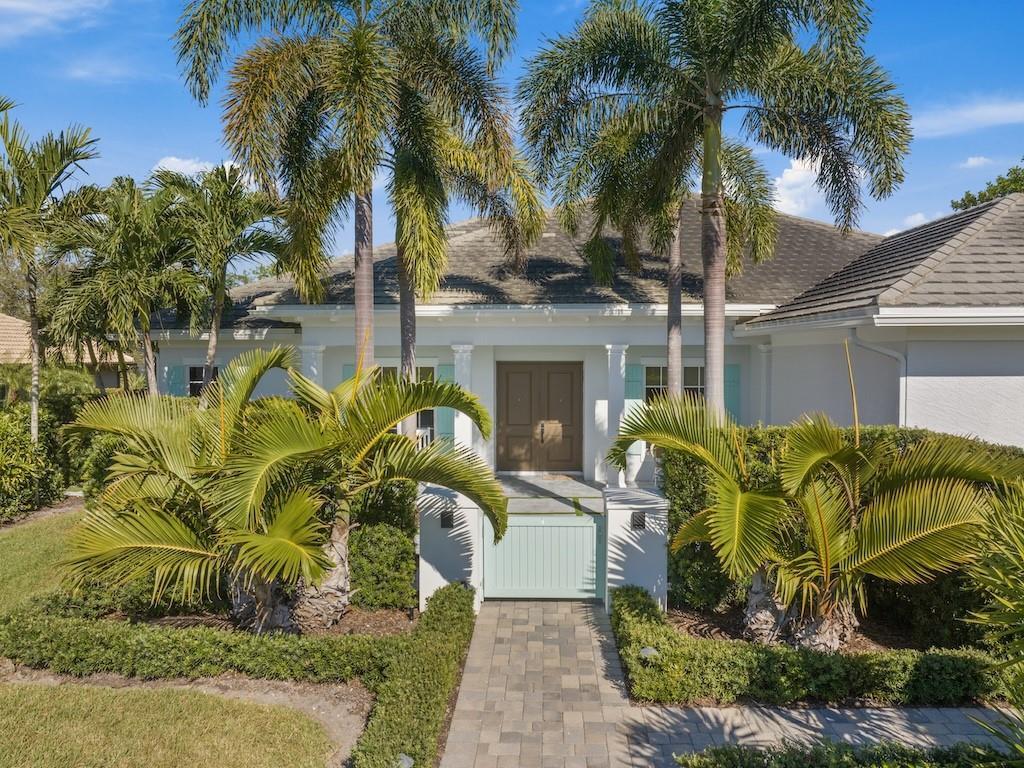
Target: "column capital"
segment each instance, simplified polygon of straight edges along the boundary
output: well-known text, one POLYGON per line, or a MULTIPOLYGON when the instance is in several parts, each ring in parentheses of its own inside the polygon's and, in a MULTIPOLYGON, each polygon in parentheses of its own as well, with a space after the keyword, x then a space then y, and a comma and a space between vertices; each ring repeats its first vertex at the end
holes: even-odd
POLYGON ((320 344, 301 344, 298 349, 302 352, 318 353, 322 353, 326 349, 326 345, 320 344))
POLYGON ((471 353, 474 347, 474 344, 452 344, 451 349, 458 355, 466 355, 471 353))
POLYGON ((606 344, 605 347, 609 354, 613 354, 617 353, 619 354, 624 353, 628 350, 629 346, 628 344, 606 344))
POLYGON ((758 351, 762 354, 767 354, 771 352, 773 347, 770 342, 768 343, 760 343, 757 345, 758 351))

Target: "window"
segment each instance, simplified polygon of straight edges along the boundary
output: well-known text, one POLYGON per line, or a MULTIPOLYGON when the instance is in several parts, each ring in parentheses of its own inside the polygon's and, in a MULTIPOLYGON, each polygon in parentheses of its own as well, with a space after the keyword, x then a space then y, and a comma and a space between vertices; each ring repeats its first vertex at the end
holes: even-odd
MULTIPOLYGON (((435 435, 435 410, 427 410, 417 413, 417 431, 419 435, 419 439, 422 444, 433 442, 435 435)), ((417 367, 417 381, 433 381, 435 376, 434 367, 417 367)), ((395 378, 398 374, 398 368, 393 366, 381 367, 382 376, 395 378)))
MULTIPOLYGON (((667 393, 668 381, 667 367, 659 366, 648 366, 645 370, 645 382, 644 399, 648 402, 657 397, 663 396, 667 393)), ((688 393, 700 395, 704 395, 704 366, 683 366, 683 390, 688 393)))
MULTIPOLYGON (((203 387, 203 366, 189 366, 188 393, 190 397, 200 397, 203 387)), ((213 380, 217 380, 219 375, 219 368, 214 366, 212 377, 213 380)))

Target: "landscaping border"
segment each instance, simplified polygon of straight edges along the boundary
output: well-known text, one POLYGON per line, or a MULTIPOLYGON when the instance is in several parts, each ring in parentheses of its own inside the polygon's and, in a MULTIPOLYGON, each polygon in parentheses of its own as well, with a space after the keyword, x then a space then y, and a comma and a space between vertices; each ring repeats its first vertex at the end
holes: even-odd
POLYGON ((741 700, 776 705, 806 702, 832 704, 864 702, 891 705, 951 706, 1002 699, 1005 695, 1005 680, 993 657, 979 650, 899 650, 850 654, 831 654, 785 646, 767 646, 739 640, 715 640, 687 637, 672 628, 651 596, 639 587, 624 587, 612 591, 611 623, 633 698, 647 702, 669 704, 730 704, 741 700))
POLYGON ((868 746, 855 746, 833 742, 810 746, 794 745, 768 749, 734 746, 713 747, 700 753, 677 756, 676 762, 684 768, 790 768, 794 766, 812 766, 816 768, 967 768, 967 766, 998 765, 996 761, 1006 756, 992 750, 966 744, 929 749, 918 749, 895 744, 883 744, 868 746))
POLYGON ((467 650, 475 622, 472 589, 451 584, 434 594, 415 628, 409 634, 382 638, 362 635, 308 638, 284 635, 255 635, 204 628, 172 629, 98 619, 72 618, 42 614, 38 608, 22 609, 0 618, 0 655, 24 665, 79 676, 107 672, 142 678, 206 677, 232 671, 256 678, 313 682, 339 682, 358 678, 377 696, 368 723, 352 754, 355 768, 394 768, 401 753, 413 758, 415 766, 430 766, 435 759, 448 703, 459 678, 462 660, 467 650))

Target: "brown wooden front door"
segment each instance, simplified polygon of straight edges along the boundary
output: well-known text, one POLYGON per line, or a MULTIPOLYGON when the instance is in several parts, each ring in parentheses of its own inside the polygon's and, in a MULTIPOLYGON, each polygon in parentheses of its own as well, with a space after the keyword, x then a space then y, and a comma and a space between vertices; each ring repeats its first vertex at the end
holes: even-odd
POLYGON ((582 363, 540 363, 498 362, 497 367, 497 467, 499 471, 582 471, 582 363))

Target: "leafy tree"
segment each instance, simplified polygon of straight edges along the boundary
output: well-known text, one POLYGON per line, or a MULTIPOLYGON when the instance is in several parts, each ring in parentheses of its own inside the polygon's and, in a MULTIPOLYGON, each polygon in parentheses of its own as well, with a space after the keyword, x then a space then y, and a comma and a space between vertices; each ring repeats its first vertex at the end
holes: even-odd
POLYGON ((33 442, 39 442, 39 371, 41 362, 40 327, 37 304, 40 277, 52 263, 49 240, 53 226, 63 215, 69 215, 81 203, 79 194, 64 195, 64 189, 84 162, 96 156, 95 143, 87 129, 72 126, 57 134, 48 133, 36 141, 30 140, 21 125, 9 117, 14 103, 0 97, 0 245, 6 270, 17 273, 24 282, 27 314, 30 326, 31 397, 30 435, 33 442))
POLYGON ((420 410, 445 406, 466 413, 486 435, 491 421, 477 399, 454 384, 379 378, 375 369, 358 369, 356 376, 327 391, 298 373, 290 348, 248 351, 233 360, 204 392, 198 407, 193 399, 118 397, 85 406, 76 428, 100 431, 124 439, 126 447, 115 456, 110 482, 71 539, 68 566, 73 580, 103 579, 117 586, 143 576, 155 577, 155 598, 168 591, 177 599, 197 599, 223 581, 230 581, 236 611, 258 630, 297 624, 307 630, 331 625, 347 610, 350 593, 348 547, 350 506, 363 492, 396 481, 426 482, 448 487, 471 498, 492 520, 499 536, 504 532, 506 500, 489 467, 469 449, 433 444, 420 450, 414 441, 392 431, 404 419, 420 410), (273 368, 286 368, 294 399, 274 397, 252 400, 252 394, 264 375, 273 368), (304 586, 295 602, 287 601, 283 587, 304 586))
POLYGON ((963 210, 995 199, 1008 194, 1019 192, 1024 192, 1024 166, 1018 165, 1010 168, 1005 175, 1000 175, 993 181, 988 182, 983 190, 977 193, 967 192, 959 199, 951 201, 951 207, 955 210, 963 210))
POLYGON ((674 190, 698 140, 701 146, 701 193, 705 355, 705 389, 710 407, 724 411, 725 281, 729 259, 726 179, 722 161, 724 116, 736 112, 744 137, 815 167, 818 184, 842 228, 852 227, 861 208, 864 182, 872 197, 887 197, 903 179, 902 160, 911 139, 908 111, 882 68, 861 47, 869 25, 866 6, 859 0, 662 0, 654 5, 627 0, 602 0, 593 4, 572 34, 557 38, 531 60, 521 88, 525 133, 543 182, 552 180, 564 155, 586 146, 610 121, 629 126, 630 133, 649 134, 658 158, 650 184, 674 190))
POLYGON ((140 338, 149 395, 157 396, 156 352, 152 336, 152 322, 155 313, 168 306, 185 305, 194 323, 206 296, 203 284, 189 264, 190 251, 185 231, 176 214, 174 197, 166 191, 148 194, 129 177, 117 177, 108 188, 97 192, 97 203, 87 214, 64 224, 55 239, 61 249, 80 253, 83 262, 74 272, 71 285, 55 316, 55 325, 65 328, 85 327, 100 315, 109 330, 122 340, 140 338))
POLYGON ((399 148, 401 118, 426 93, 433 107, 449 124, 470 127, 483 143, 500 147, 506 128, 505 111, 494 109, 495 99, 479 97, 495 86, 480 79, 482 55, 492 68, 507 51, 513 37, 514 3, 504 0, 490 3, 438 0, 360 0, 354 3, 330 4, 307 0, 226 5, 218 0, 194 0, 187 9, 177 35, 177 48, 193 93, 204 102, 235 38, 255 32, 270 32, 238 59, 233 69, 225 117, 228 145, 259 183, 269 188, 280 180, 290 201, 288 217, 293 236, 292 253, 324 254, 324 244, 338 215, 354 206, 355 342, 365 365, 373 362, 372 190, 376 171, 388 165, 388 148, 399 148), (478 37, 488 49, 483 55, 471 44, 478 37))
POLYGON ((865 610, 864 579, 869 575, 899 583, 918 583, 972 561, 978 553, 980 536, 993 504, 989 484, 1024 473, 1022 460, 991 455, 964 438, 933 436, 900 452, 884 438, 865 449, 855 428, 852 440, 824 416, 805 417, 790 429, 778 460, 781 482, 777 487, 757 482, 747 473, 742 432, 730 419, 709 411, 698 397, 660 399, 628 415, 608 458, 623 467, 629 446, 638 439, 692 457, 708 468, 709 507, 682 525, 671 546, 678 548, 696 541, 708 541, 731 578, 755 577, 746 609, 747 628, 756 639, 769 642, 783 637, 794 643, 824 650, 838 650, 856 626, 855 607, 865 610))
MULTIPOLYGON (((266 256, 284 258, 288 240, 279 231, 281 204, 274 195, 248 189, 246 175, 236 165, 222 164, 196 178, 162 169, 154 175, 154 186, 173 195, 174 217, 184 239, 186 255, 195 263, 207 281, 212 301, 209 341, 203 371, 203 387, 208 386, 212 380, 223 313, 228 303, 228 270, 243 261, 250 261, 266 256)), ((309 269, 296 272, 301 277, 309 276, 309 269)))

